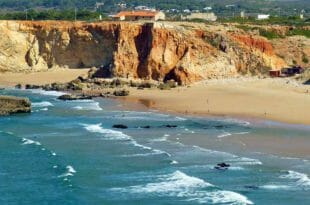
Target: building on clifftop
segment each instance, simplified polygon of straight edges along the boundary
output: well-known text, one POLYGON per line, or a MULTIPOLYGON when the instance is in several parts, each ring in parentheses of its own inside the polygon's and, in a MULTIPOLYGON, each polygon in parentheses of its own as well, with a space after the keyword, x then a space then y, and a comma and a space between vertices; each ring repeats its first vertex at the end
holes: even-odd
POLYGON ((161 11, 149 11, 144 10, 142 11, 122 11, 115 15, 113 17, 114 20, 126 21, 130 21, 147 20, 157 21, 160 20, 165 20, 165 14, 161 11))

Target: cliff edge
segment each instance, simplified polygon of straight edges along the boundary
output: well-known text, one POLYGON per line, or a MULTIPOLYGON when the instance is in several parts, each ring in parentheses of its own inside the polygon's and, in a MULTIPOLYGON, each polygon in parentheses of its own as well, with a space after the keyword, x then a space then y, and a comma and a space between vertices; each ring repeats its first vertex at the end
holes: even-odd
POLYGON ((153 23, 107 22, 93 23, 50 21, 38 22, 0 21, 0 31, 2 35, 0 42, 0 72, 27 72, 40 71, 58 67, 67 68, 85 68, 96 67, 101 68, 103 76, 131 77, 135 78, 159 80, 168 80, 172 79, 183 85, 203 79, 234 76, 241 74, 257 74, 266 72, 270 69, 279 68, 286 66, 286 62, 276 54, 271 42, 264 38, 242 32, 233 26, 197 24, 182 22, 159 22, 153 23))

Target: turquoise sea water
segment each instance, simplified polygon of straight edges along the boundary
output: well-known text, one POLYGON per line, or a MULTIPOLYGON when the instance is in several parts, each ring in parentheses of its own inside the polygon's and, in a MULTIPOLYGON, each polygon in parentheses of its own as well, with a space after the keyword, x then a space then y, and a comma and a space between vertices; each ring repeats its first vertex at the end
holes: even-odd
POLYGON ((296 204, 310 204, 310 126, 283 125, 279 123, 270 122, 258 123, 230 118, 204 118, 176 116, 149 110, 129 110, 123 103, 109 99, 68 102, 63 102, 56 99, 61 93, 40 91, 3 90, 0 94, 8 94, 30 97, 33 103, 33 112, 29 114, 21 114, 0 118, 0 205, 40 204, 127 205, 224 204, 240 205, 245 204, 279 205, 296 204), (218 170, 213 167, 224 161, 232 166, 227 170, 218 170), (120 130, 111 128, 115 124, 126 124, 130 129, 120 130), (168 124, 178 126, 175 128, 167 128, 168 124), (141 128, 148 125, 151 128, 141 128))

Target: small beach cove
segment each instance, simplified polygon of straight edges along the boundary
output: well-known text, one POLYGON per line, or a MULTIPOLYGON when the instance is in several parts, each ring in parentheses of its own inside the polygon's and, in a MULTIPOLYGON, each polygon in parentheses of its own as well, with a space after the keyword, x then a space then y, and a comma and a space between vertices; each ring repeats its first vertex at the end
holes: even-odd
POLYGON ((228 117, 200 117, 170 114, 148 109, 140 103, 101 98, 64 102, 56 99, 64 93, 52 91, 3 89, 0 94, 9 94, 23 97, 28 95, 33 103, 33 112, 29 115, 16 115, 0 119, 1 140, 3 145, 0 160, 4 166, 0 167, 0 179, 7 182, 6 188, 2 187, 0 191, 5 196, 1 202, 16 204, 20 197, 12 199, 8 189, 15 190, 18 186, 23 186, 20 196, 41 190, 40 198, 34 194, 26 199, 25 204, 54 201, 61 203, 63 198, 67 198, 67 203, 78 204, 88 203, 123 204, 134 204, 138 201, 143 204, 148 204, 155 200, 159 204, 167 204, 171 200, 175 204, 288 204, 298 203, 308 199, 309 181, 310 168, 307 153, 284 154, 277 150, 272 154, 264 150, 264 146, 255 148, 261 141, 250 143, 251 139, 281 143, 291 146, 286 140, 290 138, 305 144, 308 140, 308 130, 291 127, 287 130, 283 130, 277 125, 256 124, 251 121, 228 117), (213 167, 223 162, 230 165, 227 170, 218 170, 213 167), (125 124, 128 129, 117 129, 112 127, 116 124, 125 124), (240 150, 241 145, 238 141, 245 143, 245 148, 240 150), (34 186, 24 186, 25 180, 34 186), (279 194, 278 198, 274 200, 274 193, 279 194), (16 163, 9 163, 13 160, 18 162, 18 168, 16 163), (35 173, 36 177, 32 178, 30 173, 35 173), (56 195, 50 193, 62 193, 56 195))

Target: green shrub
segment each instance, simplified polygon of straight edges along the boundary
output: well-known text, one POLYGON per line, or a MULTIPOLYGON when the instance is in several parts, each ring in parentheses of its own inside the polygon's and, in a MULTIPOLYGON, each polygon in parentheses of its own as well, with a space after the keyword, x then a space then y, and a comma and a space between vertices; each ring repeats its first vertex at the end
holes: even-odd
POLYGON ((308 62, 309 64, 309 60, 308 57, 304 54, 302 58, 303 63, 307 64, 308 62))
POLYGON ((270 31, 265 29, 259 28, 259 33, 260 35, 265 37, 270 40, 272 39, 283 38, 283 36, 279 34, 274 31, 270 31))
POLYGON ((304 36, 308 38, 310 38, 310 30, 308 30, 300 28, 295 28, 297 29, 290 30, 287 34, 287 35, 292 36, 297 35, 304 36))

